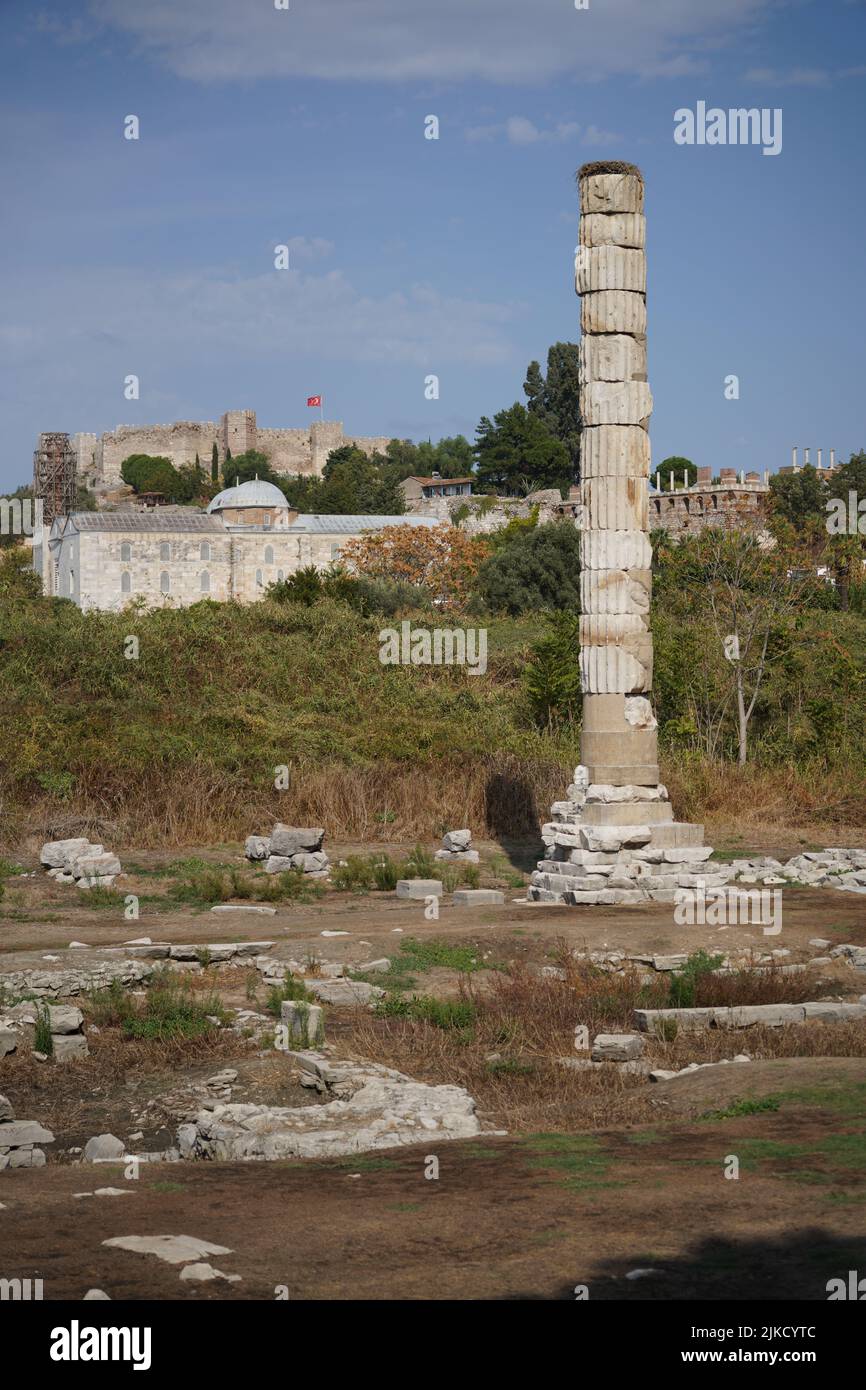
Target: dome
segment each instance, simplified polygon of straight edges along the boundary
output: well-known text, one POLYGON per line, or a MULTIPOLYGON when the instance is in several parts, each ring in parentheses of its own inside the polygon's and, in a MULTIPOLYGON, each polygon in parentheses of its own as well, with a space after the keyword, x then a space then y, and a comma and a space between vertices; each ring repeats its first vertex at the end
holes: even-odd
POLYGON ((287 510, 289 505, 285 496, 277 486, 269 482, 257 478, 225 489, 212 499, 207 508, 208 513, 218 512, 228 508, 261 507, 276 507, 287 510))

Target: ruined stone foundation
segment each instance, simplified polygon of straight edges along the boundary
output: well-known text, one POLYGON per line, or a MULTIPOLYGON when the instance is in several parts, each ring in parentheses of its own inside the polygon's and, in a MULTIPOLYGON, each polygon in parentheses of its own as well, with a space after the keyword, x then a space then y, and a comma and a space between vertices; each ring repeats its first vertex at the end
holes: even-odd
POLYGON ((653 403, 647 380, 645 226, 643 177, 633 165, 606 163, 585 165, 579 173, 580 221, 575 267, 577 293, 582 297, 580 360, 580 403, 583 422, 580 500, 581 572, 580 665, 583 693, 581 760, 564 800, 553 804, 550 822, 542 830, 546 856, 533 875, 529 895, 534 901, 600 904, 672 899, 675 889, 712 881, 700 867, 713 851, 703 845, 703 826, 675 821, 666 788, 659 782, 656 723, 651 704, 653 649, 649 620, 651 589, 651 550, 648 527, 649 423, 653 403))

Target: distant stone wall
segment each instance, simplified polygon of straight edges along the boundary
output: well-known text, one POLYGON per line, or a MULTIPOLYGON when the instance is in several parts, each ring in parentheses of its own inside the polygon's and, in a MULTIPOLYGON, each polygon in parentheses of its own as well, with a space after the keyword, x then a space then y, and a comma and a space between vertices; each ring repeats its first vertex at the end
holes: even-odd
POLYGON ((368 454, 386 449, 390 437, 345 436, 342 422, 314 421, 309 428, 258 428, 254 411, 227 411, 218 423, 182 421, 157 425, 125 425, 100 436, 82 433, 73 437, 80 475, 92 486, 105 487, 119 483, 122 462, 133 453, 167 457, 177 468, 194 463, 197 453, 203 468, 209 470, 213 445, 217 444, 221 467, 230 448, 233 458, 254 448, 264 452, 275 472, 292 476, 321 476, 329 453, 333 450, 348 445, 356 446, 368 454))
POLYGON ((649 492, 649 529, 666 531, 673 534, 696 533, 708 528, 729 527, 736 529, 763 529, 766 523, 769 488, 763 484, 723 482, 715 485, 695 485, 687 489, 670 492, 649 492))

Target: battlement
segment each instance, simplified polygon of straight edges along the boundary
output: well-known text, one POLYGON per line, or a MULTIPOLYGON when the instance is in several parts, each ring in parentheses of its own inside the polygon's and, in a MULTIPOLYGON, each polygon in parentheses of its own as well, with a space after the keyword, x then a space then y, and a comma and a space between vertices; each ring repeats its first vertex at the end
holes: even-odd
POLYGON ((217 421, 180 421, 144 425, 122 424, 100 436, 84 433, 75 434, 72 443, 80 475, 91 487, 102 488, 119 485, 122 462, 131 454, 145 454, 166 457, 178 468, 194 463, 197 455, 202 467, 209 468, 213 447, 217 446, 220 465, 224 463, 229 449, 233 458, 255 448, 265 454, 273 470, 288 476, 321 476, 329 452, 351 444, 369 454, 387 448, 389 437, 347 436, 341 421, 313 421, 308 428, 259 428, 254 410, 229 410, 217 421))

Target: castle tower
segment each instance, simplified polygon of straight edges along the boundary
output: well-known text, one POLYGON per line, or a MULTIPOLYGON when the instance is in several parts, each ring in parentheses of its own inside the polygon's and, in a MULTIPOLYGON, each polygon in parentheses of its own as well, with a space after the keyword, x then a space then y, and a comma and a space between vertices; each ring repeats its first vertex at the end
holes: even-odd
POLYGON ((221 416, 219 445, 221 460, 225 460, 226 452, 230 447, 233 458, 257 447, 257 427, 255 410, 227 411, 221 416))
POLYGON ((529 894, 533 900, 598 903, 633 902, 670 893, 678 875, 712 853, 702 845, 703 826, 675 823, 666 788, 659 783, 656 722, 651 703, 653 647, 649 621, 652 553, 649 537, 648 494, 650 471, 649 421, 653 403, 647 381, 645 216, 643 179, 636 166, 617 162, 587 164, 579 171, 580 219, 575 265, 576 291, 581 296, 580 405, 582 418, 580 508, 581 607, 579 656, 583 697, 581 761, 565 801, 554 803, 551 823, 543 828, 547 856, 534 875, 529 894), (599 876, 616 885, 599 890, 599 876))

